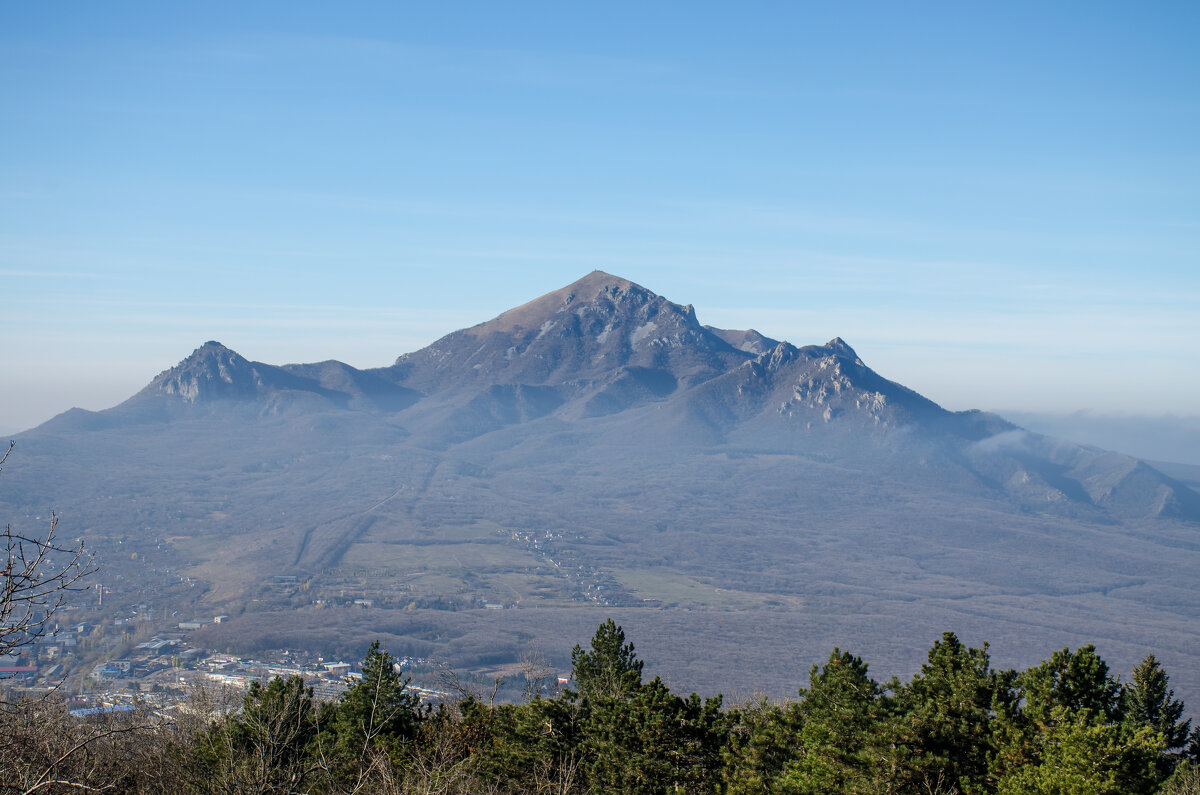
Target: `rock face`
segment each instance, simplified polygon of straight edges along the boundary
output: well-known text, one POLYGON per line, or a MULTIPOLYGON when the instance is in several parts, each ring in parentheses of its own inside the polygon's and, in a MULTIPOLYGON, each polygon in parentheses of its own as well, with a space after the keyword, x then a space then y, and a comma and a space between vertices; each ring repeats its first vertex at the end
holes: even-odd
POLYGON ((267 391, 268 385, 260 371, 267 368, 248 361, 235 352, 215 341, 209 341, 198 348, 177 366, 160 374, 145 388, 144 392, 161 394, 188 404, 193 404, 222 399, 252 399, 267 391))

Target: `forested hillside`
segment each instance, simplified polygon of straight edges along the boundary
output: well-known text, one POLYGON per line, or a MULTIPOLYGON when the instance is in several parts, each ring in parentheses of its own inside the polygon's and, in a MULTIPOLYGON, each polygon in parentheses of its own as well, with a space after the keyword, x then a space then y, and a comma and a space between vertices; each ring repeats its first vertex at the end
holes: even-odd
POLYGON ((151 793, 750 793, 1075 794, 1200 793, 1196 764, 1200 743, 1156 658, 1149 656, 1121 682, 1090 646, 1062 650, 1025 671, 996 670, 986 648, 967 648, 950 632, 934 644, 922 669, 910 681, 875 682, 865 661, 836 647, 823 665, 813 665, 805 686, 788 702, 723 703, 722 698, 675 694, 658 678, 645 681, 642 661, 620 627, 610 619, 598 628, 588 647, 575 646, 571 684, 559 692, 552 681, 530 668, 524 702, 498 705, 485 693, 464 692, 438 705, 422 704, 398 672, 392 657, 375 643, 367 653, 362 674, 336 703, 318 702, 299 677, 253 685, 238 702, 199 689, 166 720, 148 710, 121 716, 71 717, 53 700, 7 700, 0 714, 0 793, 105 791, 151 793))

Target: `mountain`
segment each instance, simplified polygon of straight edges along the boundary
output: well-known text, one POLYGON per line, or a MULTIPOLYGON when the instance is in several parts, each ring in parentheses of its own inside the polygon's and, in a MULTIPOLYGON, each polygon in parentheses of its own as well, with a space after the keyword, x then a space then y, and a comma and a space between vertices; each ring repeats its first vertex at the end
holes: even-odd
POLYGON ((102 558, 108 609, 161 615, 171 611, 230 614, 234 619, 199 634, 212 646, 307 645, 347 654, 367 637, 382 636, 398 654, 443 655, 481 668, 513 661, 535 639, 563 664, 570 644, 611 612, 650 637, 639 646, 689 687, 789 692, 834 643, 911 667, 944 628, 972 640, 1011 644, 1014 665, 1069 643, 1096 642, 1121 664, 1153 651, 1170 666, 1200 675, 1194 582, 1200 571, 1200 496, 1185 484, 1138 459, 1029 432, 998 416, 976 411, 952 412, 873 371, 843 339, 799 347, 756 332, 702 326, 695 310, 600 271, 374 370, 335 363, 272 365, 249 361, 215 341, 206 343, 122 404, 104 412, 70 411, 23 435, 0 483, 0 509, 17 524, 56 509, 102 558), (710 654, 702 659, 689 651, 703 632, 710 654))
POLYGON ((653 373, 665 384, 688 386, 703 382, 739 363, 749 356, 699 324, 691 306, 678 306, 634 283, 597 271, 568 286, 509 311, 485 323, 450 334, 421 351, 401 356, 391 369, 397 380, 433 394, 481 385, 522 384, 556 387, 568 398, 590 397, 632 371, 653 373))
POLYGON ((182 407, 209 407, 238 402, 250 405, 258 413, 275 413, 295 408, 329 408, 395 411, 408 407, 418 399, 417 393, 399 386, 376 371, 362 371, 340 362, 330 361, 313 364, 276 366, 249 361, 214 340, 205 343, 178 365, 158 375, 139 393, 115 410, 119 413, 151 413, 165 409, 177 411, 182 407))

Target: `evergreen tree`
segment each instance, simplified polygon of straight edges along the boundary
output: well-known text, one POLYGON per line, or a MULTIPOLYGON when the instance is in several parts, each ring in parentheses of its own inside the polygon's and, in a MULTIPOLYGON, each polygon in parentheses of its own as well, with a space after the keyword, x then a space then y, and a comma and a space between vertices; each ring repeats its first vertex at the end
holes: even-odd
POLYGON ((230 715, 215 723, 197 741, 195 748, 199 769, 196 784, 198 791, 216 793, 293 793, 309 782, 319 766, 314 746, 318 733, 312 690, 305 686, 301 677, 294 676, 287 679, 275 678, 265 687, 254 681, 244 699, 240 718, 230 715))
POLYGON ((1009 770, 997 783, 997 795, 1155 795, 1164 778, 1158 764, 1163 749, 1162 735, 1146 727, 1141 727, 1133 735, 1124 735, 1118 725, 1105 720, 1101 713, 1088 709, 1074 711, 1057 704, 1045 717, 1045 725, 1035 738, 1036 750, 1034 760, 1009 770))
MULTIPOLYGON (((514 790, 564 787, 574 780, 582 780, 579 757, 580 729, 577 720, 578 709, 563 698, 545 699, 536 697, 528 703, 496 707, 491 713, 487 728, 487 739, 481 743, 480 769, 485 776, 514 790)), ((479 713, 488 708, 474 701, 474 713, 479 713)), ((464 713, 469 714, 473 711, 467 708, 464 713)))
POLYGON ((336 709, 333 728, 336 738, 336 750, 341 774, 360 781, 371 761, 372 751, 382 751, 394 762, 400 762, 404 744, 414 736, 422 716, 419 696, 408 688, 408 681, 396 671, 394 657, 380 648, 379 641, 371 644, 362 665, 362 678, 352 684, 343 695, 336 709))
POLYGON ((822 795, 829 793, 855 793, 865 791, 871 778, 879 772, 880 757, 872 749, 873 736, 886 705, 881 702, 881 688, 868 675, 868 666, 859 658, 835 648, 824 667, 813 666, 810 676, 810 688, 800 691, 799 718, 801 722, 800 739, 804 754, 786 766, 780 785, 783 792, 822 795))
POLYGON ((1050 659, 1021 673, 1017 679, 1023 703, 1017 709, 1002 712, 998 720, 997 749, 991 772, 1001 795, 1036 793, 1086 793, 1090 795, 1152 795, 1170 772, 1163 764, 1165 740, 1157 728, 1124 722, 1121 689, 1091 645, 1072 653, 1068 648, 1055 652, 1050 659))
POLYGON ((624 631, 610 618, 600 625, 591 642, 591 651, 584 651, 577 643, 572 652, 573 677, 577 690, 566 692, 570 700, 627 699, 636 693, 641 684, 643 662, 636 657, 633 643, 626 643, 624 631))
POLYGON ((934 643, 922 668, 906 685, 894 680, 881 688, 861 659, 835 648, 824 666, 814 666, 799 701, 785 707, 761 704, 723 712, 721 698, 678 697, 658 678, 642 682, 643 665, 620 627, 609 619, 598 628, 588 650, 576 646, 572 656, 576 689, 558 698, 497 706, 470 698, 434 713, 425 712, 388 655, 373 644, 363 665, 364 675, 336 705, 317 707, 299 677, 251 687, 240 714, 224 716, 194 738, 188 784, 198 793, 260 793, 396 791, 590 793, 724 793, 731 795, 853 795, 955 793, 971 795, 1148 795, 1189 792, 1200 776, 1178 750, 1196 737, 1156 658, 1147 656, 1122 688, 1092 647, 1064 649, 1022 673, 992 670, 987 648, 967 648, 950 632, 934 643))
POLYGON ((1120 686, 1091 644, 1072 652, 1067 648, 1054 652, 1050 659, 1021 673, 1018 679, 1020 693, 1025 703, 1023 709, 1025 716, 1037 723, 1046 724, 1054 708, 1060 706, 1071 712, 1086 710, 1110 722, 1119 721, 1121 710, 1120 686))
POLYGON ((589 789, 595 793, 651 793, 673 791, 713 791, 720 770, 720 751, 727 731, 720 698, 702 700, 695 693, 685 700, 673 695, 658 677, 645 684, 641 680, 643 666, 621 628, 609 619, 597 629, 588 652, 576 645, 572 655, 574 680, 578 690, 566 692, 566 699, 577 706, 576 718, 579 732, 579 757, 589 789))
POLYGON ((952 632, 945 632, 929 651, 928 660, 908 685, 897 688, 893 715, 888 727, 895 760, 890 767, 913 788, 939 781, 964 793, 983 792, 986 787, 994 710, 1005 708, 1014 702, 1013 686, 1016 673, 992 671, 986 643, 982 649, 966 648, 952 632))
POLYGON ((780 778, 788 763, 801 755, 803 749, 800 736, 802 722, 798 702, 783 706, 763 702, 731 711, 728 716, 729 728, 726 744, 722 750, 724 765, 722 773, 723 791, 729 795, 774 795, 787 792, 780 778))
POLYGON ((720 710, 721 698, 702 700, 694 693, 687 699, 678 698, 657 678, 643 685, 628 699, 602 698, 589 702, 583 725, 583 756, 591 791, 599 793, 711 792, 715 788, 720 768, 720 753, 727 731, 725 719, 720 710))
POLYGON ((1149 654, 1133 671, 1132 681, 1123 687, 1121 693, 1124 718, 1127 725, 1134 727, 1145 726, 1162 733, 1167 750, 1180 750, 1187 744, 1191 724, 1190 720, 1180 721, 1185 707, 1183 702, 1174 698, 1173 690, 1168 687, 1169 681, 1167 675, 1153 654, 1149 654))

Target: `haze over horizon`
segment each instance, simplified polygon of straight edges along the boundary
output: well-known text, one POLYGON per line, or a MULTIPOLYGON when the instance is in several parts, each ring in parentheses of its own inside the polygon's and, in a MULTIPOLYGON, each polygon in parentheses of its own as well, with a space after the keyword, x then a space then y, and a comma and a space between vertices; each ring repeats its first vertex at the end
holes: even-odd
POLYGON ((396 8, 381 3, 174 7, 138 2, 109 8, 71 3, 0 10, 0 93, 13 111, 0 130, 0 287, 6 299, 0 359, 0 430, 17 433, 75 405, 97 411, 122 401, 207 339, 217 339, 248 358, 278 364, 336 358, 358 367, 380 367, 457 329, 478 323, 600 268, 695 309, 702 324, 747 328, 803 346, 841 336, 878 372, 950 408, 1193 418, 1200 385, 1200 152, 1197 145, 1200 9, 1184 3, 1082 9, 1016 3, 993 9, 940 5, 735 9, 711 4, 651 9, 622 3, 591 11, 549 5, 396 8))

